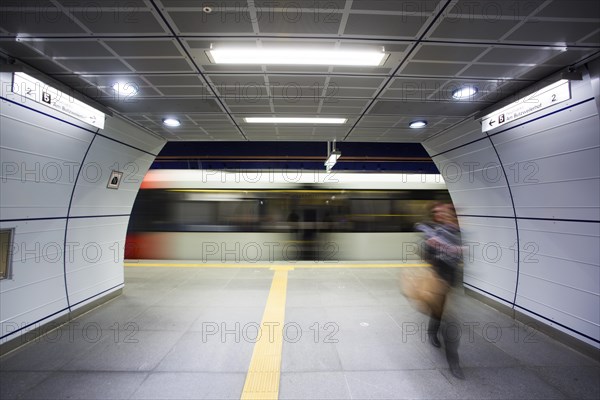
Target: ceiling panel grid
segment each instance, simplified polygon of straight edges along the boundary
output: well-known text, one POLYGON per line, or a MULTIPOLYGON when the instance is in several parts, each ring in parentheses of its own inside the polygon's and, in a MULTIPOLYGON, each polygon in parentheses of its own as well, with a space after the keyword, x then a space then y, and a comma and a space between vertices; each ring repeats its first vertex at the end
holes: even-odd
POLYGON ((382 0, 227 0, 223 1, 181 0, 92 1, 88 0, 7 1, 0 6, 0 50, 3 55, 46 73, 131 120, 171 140, 282 140, 420 142, 437 134, 548 75, 596 56, 600 50, 600 4, 590 0, 477 1, 461 0, 388 1, 382 0), (382 49, 387 57, 382 65, 371 67, 321 65, 226 65, 213 63, 206 52, 212 48, 241 46, 259 49, 316 48, 330 52, 353 49, 382 49), (252 116, 342 117, 348 120, 343 126, 251 126, 243 118, 252 116), (467 101, 453 100, 451 91, 463 85, 477 86, 479 92, 467 101), (424 130, 409 129, 408 124, 417 118, 429 121, 424 130), (180 127, 165 127, 161 121, 168 116, 180 119, 180 127), (134 88, 134 94, 117 93, 114 84, 134 88))

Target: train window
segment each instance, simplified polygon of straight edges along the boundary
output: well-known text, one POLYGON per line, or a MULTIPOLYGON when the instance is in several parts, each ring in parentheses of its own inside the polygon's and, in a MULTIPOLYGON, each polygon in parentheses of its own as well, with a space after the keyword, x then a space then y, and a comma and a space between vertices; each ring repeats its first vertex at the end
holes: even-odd
POLYGON ((10 274, 11 254, 13 236, 14 229, 2 229, 0 232, 0 279, 5 279, 9 278, 10 274))
POLYGON ((245 200, 241 201, 237 200, 235 201, 230 201, 218 203, 219 207, 217 212, 219 225, 246 226, 259 223, 260 222, 259 213, 259 200, 245 200))
POLYGON ((130 232, 151 231, 194 232, 286 232, 294 230, 304 222, 315 223, 319 230, 330 232, 412 232, 416 223, 428 218, 428 206, 434 201, 449 201, 448 191, 429 191, 345 190, 212 190, 194 192, 159 190, 141 190, 133 210, 129 228, 130 232))
POLYGON ((200 226, 205 225, 217 225, 217 213, 218 203, 213 201, 193 201, 183 200, 181 201, 173 201, 171 204, 171 219, 173 223, 181 225, 196 225, 200 226))

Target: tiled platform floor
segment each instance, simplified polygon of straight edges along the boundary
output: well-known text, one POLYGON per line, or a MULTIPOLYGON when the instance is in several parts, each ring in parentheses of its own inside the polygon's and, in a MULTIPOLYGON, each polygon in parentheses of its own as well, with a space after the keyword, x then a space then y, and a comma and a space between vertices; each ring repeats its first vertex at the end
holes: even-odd
MULTIPOLYGON (((462 331, 459 352, 466 379, 459 380, 450 375, 442 350, 432 347, 425 339, 424 324, 427 318, 412 307, 400 292, 398 282, 402 269, 390 268, 309 269, 298 268, 289 271, 279 393, 282 399, 600 399, 600 363, 569 348, 456 290, 451 299, 451 310, 462 331)), ((125 267, 126 283, 124 294, 46 336, 17 350, 0 360, 0 399, 240 399, 274 272, 267 268, 215 268, 125 267)))

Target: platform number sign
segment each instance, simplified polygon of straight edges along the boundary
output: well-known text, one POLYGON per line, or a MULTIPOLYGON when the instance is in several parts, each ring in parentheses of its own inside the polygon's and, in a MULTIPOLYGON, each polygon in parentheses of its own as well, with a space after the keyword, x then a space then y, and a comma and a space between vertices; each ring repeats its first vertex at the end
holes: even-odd
POLYGON ((42 101, 48 104, 51 104, 51 95, 49 93, 45 92, 43 92, 42 95, 42 101))
POLYGON ((118 189, 123 175, 123 172, 113 170, 111 173, 107 187, 107 188, 114 189, 118 189))

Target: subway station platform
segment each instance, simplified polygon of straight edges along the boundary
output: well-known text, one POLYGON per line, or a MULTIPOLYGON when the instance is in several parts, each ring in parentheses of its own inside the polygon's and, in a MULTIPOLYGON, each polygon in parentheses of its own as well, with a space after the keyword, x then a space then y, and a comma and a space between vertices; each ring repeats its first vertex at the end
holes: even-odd
POLYGON ((449 371, 442 348, 435 348, 426 341, 426 316, 418 312, 400 292, 400 277, 415 265, 319 263, 309 262, 261 264, 205 264, 190 262, 128 261, 125 268, 126 284, 121 295, 3 357, 0 361, 0 397, 4 399, 428 399, 596 399, 600 397, 600 363, 476 300, 458 288, 453 290, 448 308, 461 332, 459 352, 465 380, 456 379, 449 371))

